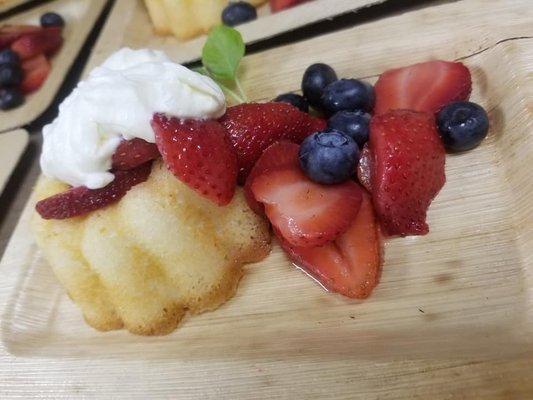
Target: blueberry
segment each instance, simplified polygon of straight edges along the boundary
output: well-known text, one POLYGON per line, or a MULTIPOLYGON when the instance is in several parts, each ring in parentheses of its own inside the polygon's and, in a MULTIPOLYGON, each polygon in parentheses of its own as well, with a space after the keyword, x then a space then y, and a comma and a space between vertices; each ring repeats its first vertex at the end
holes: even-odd
POLYGON ((340 132, 334 130, 320 131, 309 136, 302 142, 299 152, 299 159, 300 165, 305 174, 313 181, 324 184, 333 184, 342 182, 348 180, 354 174, 359 157, 359 151, 356 143, 349 137, 340 132))
POLYGON ((339 111, 328 120, 328 128, 340 131, 350 137, 361 147, 368 141, 369 135, 369 129, 370 115, 362 111, 339 111))
POLYGON ((342 79, 328 85, 324 90, 321 100, 323 107, 328 113, 333 114, 339 111, 347 110, 352 111, 358 110, 371 111, 374 105, 375 97, 373 88, 365 82, 354 79, 342 79))
POLYGON ((234 26, 257 19, 257 12, 254 6, 244 1, 239 1, 230 3, 222 12, 222 20, 225 25, 230 26, 234 26))
POLYGON ((306 99, 302 96, 297 94, 291 93, 285 93, 287 94, 282 94, 275 98, 274 101, 277 102, 284 102, 292 105, 296 107, 301 111, 304 112, 308 112, 309 110, 309 104, 306 99))
POLYGON ((307 68, 303 76, 301 88, 304 95, 312 106, 318 109, 321 109, 321 97, 326 86, 327 86, 338 79, 336 73, 331 66, 321 63, 311 65, 307 68))
POLYGON ((13 64, 2 64, 0 67, 0 86, 15 86, 20 84, 23 76, 22 71, 19 65, 13 64))
POLYGON ((8 48, 1 51, 0 52, 0 64, 14 64, 16 65, 20 64, 20 58, 17 53, 12 50, 8 48))
POLYGON ((486 111, 480 106, 474 103, 465 101, 459 101, 448 104, 437 114, 437 123, 440 135, 445 146, 450 151, 464 151, 472 149, 479 145, 480 143, 487 135, 489 127, 489 120, 486 111))
POLYGON ((65 22, 61 15, 58 14, 53 12, 47 12, 40 17, 40 22, 42 27, 63 27, 65 24, 65 22))
POLYGON ((0 109, 5 110, 11 109, 16 107, 20 105, 24 102, 24 98, 20 91, 16 88, 2 88, 0 91, 0 109))

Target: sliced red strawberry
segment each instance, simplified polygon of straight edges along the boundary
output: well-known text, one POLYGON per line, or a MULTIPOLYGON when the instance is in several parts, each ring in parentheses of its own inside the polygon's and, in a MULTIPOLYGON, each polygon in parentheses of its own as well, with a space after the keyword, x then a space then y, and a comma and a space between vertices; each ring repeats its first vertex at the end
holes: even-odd
POLYGON ((384 232, 390 235, 422 235, 428 233, 429 229, 426 221, 426 212, 433 199, 445 183, 445 150, 437 132, 433 115, 403 110, 396 110, 373 118, 370 124, 370 149, 372 156, 372 186, 374 203, 384 232))
POLYGON ((160 154, 156 144, 155 143, 151 143, 139 138, 135 138, 131 140, 122 140, 115 152, 112 158, 112 168, 116 170, 128 170, 134 168, 151 160, 158 158, 160 154))
POLYGON ((24 25, 5 25, 0 28, 0 49, 10 46, 14 41, 18 39, 24 35, 39 32, 44 29, 38 26, 24 25))
POLYGON ((26 94, 33 92, 40 88, 50 73, 51 67, 50 63, 44 55, 41 54, 37 56, 26 60, 22 62, 23 80, 20 85, 21 91, 26 94))
POLYGON ((283 248, 293 262, 322 284, 326 289, 349 297, 362 299, 368 297, 378 282, 380 271, 380 257, 381 253, 380 238, 371 198, 367 193, 363 194, 360 210, 345 233, 338 237, 335 241, 322 246, 308 248, 292 246, 282 238, 278 237, 283 248))
POLYGON ((230 107, 220 121, 230 134, 230 139, 237 153, 239 169, 239 180, 243 184, 246 177, 265 149, 273 143, 282 140, 287 140, 292 142, 299 143, 311 133, 322 130, 327 126, 325 121, 302 112, 292 105, 285 103, 249 103, 230 107))
POLYGON ((372 192, 372 184, 371 179, 372 167, 371 163, 372 161, 372 157, 367 142, 363 147, 362 152, 361 150, 360 158, 357 169, 357 174, 360 184, 364 186, 369 192, 372 192))
POLYGON ((173 174, 197 192, 219 205, 225 205, 230 202, 235 192, 237 173, 237 158, 224 128, 217 121, 183 120, 159 114, 154 114, 151 124, 156 136, 156 143, 166 165, 173 174))
POLYGON ((299 163, 298 158, 299 145, 291 142, 281 141, 271 145, 265 150, 252 169, 246 180, 244 187, 244 194, 248 204, 253 211, 260 215, 264 215, 264 207, 262 203, 256 201, 251 189, 251 186, 255 178, 266 172, 276 170, 290 168, 298 168, 299 163))
POLYGON ((76 187, 37 202, 36 207, 37 212, 45 219, 65 219, 83 215, 109 205, 118 201, 134 186, 147 180, 150 174, 151 168, 151 163, 146 163, 136 168, 126 171, 118 171, 114 172, 115 178, 112 182, 103 188, 99 189, 89 189, 86 187, 76 187))
POLYGON ((305 2, 309 0, 270 0, 270 6, 272 11, 275 12, 283 10, 294 6, 298 4, 305 2))
POLYGON ((376 101, 374 111, 375 115, 383 114, 390 110, 399 109, 406 109, 423 112, 436 113, 444 106, 453 101, 467 100, 471 92, 471 75, 467 67, 461 63, 436 60, 412 65, 410 66, 386 71, 380 76, 375 86, 376 101))
POLYGON ((274 227, 290 245, 305 247, 319 246, 333 240, 347 229, 358 212, 362 197, 362 189, 354 182, 350 181, 335 185, 323 185, 313 182, 304 175, 298 165, 291 168, 267 171, 256 177, 253 181, 251 188, 256 200, 265 204, 265 213, 274 227))
POLYGON ((22 60, 24 60, 35 57, 41 54, 50 55, 59 49, 63 41, 61 34, 61 27, 47 27, 33 33, 25 34, 11 44, 11 49, 17 53, 22 60))

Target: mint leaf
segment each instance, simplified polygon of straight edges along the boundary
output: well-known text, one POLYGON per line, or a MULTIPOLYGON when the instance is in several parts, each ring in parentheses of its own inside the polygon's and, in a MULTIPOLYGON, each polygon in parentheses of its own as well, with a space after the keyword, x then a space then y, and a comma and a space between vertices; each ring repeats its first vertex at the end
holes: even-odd
POLYGON ((237 69, 242 58, 245 52, 245 46, 240 33, 236 30, 227 26, 222 25, 216 27, 211 31, 203 48, 202 55, 202 62, 204 66, 213 78, 217 80, 230 81, 235 81, 237 69))

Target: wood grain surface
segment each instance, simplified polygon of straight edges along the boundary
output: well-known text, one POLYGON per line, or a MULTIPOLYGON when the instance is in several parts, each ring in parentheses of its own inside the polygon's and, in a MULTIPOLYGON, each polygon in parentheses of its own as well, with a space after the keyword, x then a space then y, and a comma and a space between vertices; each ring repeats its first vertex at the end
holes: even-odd
MULTIPOLYGON (((205 39, 205 35, 182 43, 172 36, 157 36, 153 34, 153 28, 142 0, 117 0, 101 36, 99 45, 92 59, 92 65, 98 65, 112 52, 120 47, 127 46, 134 48, 142 48, 147 47, 174 53, 176 62, 184 63, 192 61, 201 57, 201 52, 205 39)), ((267 5, 259 9, 259 19, 239 26, 236 28, 241 32, 246 43, 251 43, 325 19, 349 12, 355 12, 364 7, 383 2, 385 0, 314 0, 308 3, 284 11, 276 14, 270 14, 266 11, 267 5)))
POLYGON ((31 122, 44 112, 52 102, 70 68, 107 1, 108 0, 57 0, 51 2, 47 2, 39 6, 0 22, 2 24, 39 24, 39 18, 44 12, 53 11, 60 13, 66 19, 66 25, 63 32, 64 44, 58 53, 51 59, 52 69, 50 74, 41 88, 33 94, 27 96, 25 103, 21 106, 9 111, 0 111, 0 132, 23 126, 31 122))
MULTIPOLYGON (((532 308, 533 214, 531 203, 533 184, 527 166, 533 162, 532 97, 533 36, 529 0, 493 0, 487 8, 485 0, 465 0, 377 21, 246 57, 242 69, 245 90, 253 100, 269 99, 282 92, 296 90, 305 67, 315 61, 332 63, 341 76, 374 78, 385 69, 433 58, 460 59, 472 70, 474 86, 473 99, 488 109, 492 124, 489 136, 475 151, 447 157, 447 183, 429 211, 430 235, 387 241, 382 282, 367 301, 351 301, 322 291, 315 283, 291 266, 277 246, 265 261, 249 266, 235 298, 216 311, 189 318, 172 335, 152 338, 136 337, 123 331, 100 334, 89 328, 53 276, 31 238, 28 225, 31 208, 27 207, 0 264, 1 341, 0 346, 0 398, 121 398, 234 399, 520 399, 533 398, 533 338, 532 308), (355 43, 351 46, 331 46, 331 43, 355 43)), ((169 55, 176 57, 180 49, 174 49, 169 55)))
POLYGON ((0 194, 1 194, 10 176, 17 164, 28 143, 28 132, 22 129, 4 133, 0 133, 0 194))

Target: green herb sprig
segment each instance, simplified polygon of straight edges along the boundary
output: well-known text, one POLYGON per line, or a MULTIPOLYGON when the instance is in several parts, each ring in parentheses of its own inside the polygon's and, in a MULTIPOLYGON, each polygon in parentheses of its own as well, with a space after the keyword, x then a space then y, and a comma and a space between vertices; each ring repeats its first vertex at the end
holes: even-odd
POLYGON ((214 79, 224 92, 238 102, 241 103, 247 102, 247 98, 243 90, 237 74, 239 65, 245 53, 245 46, 241 34, 236 30, 228 26, 220 25, 211 30, 202 51, 202 67, 195 70, 214 79))

